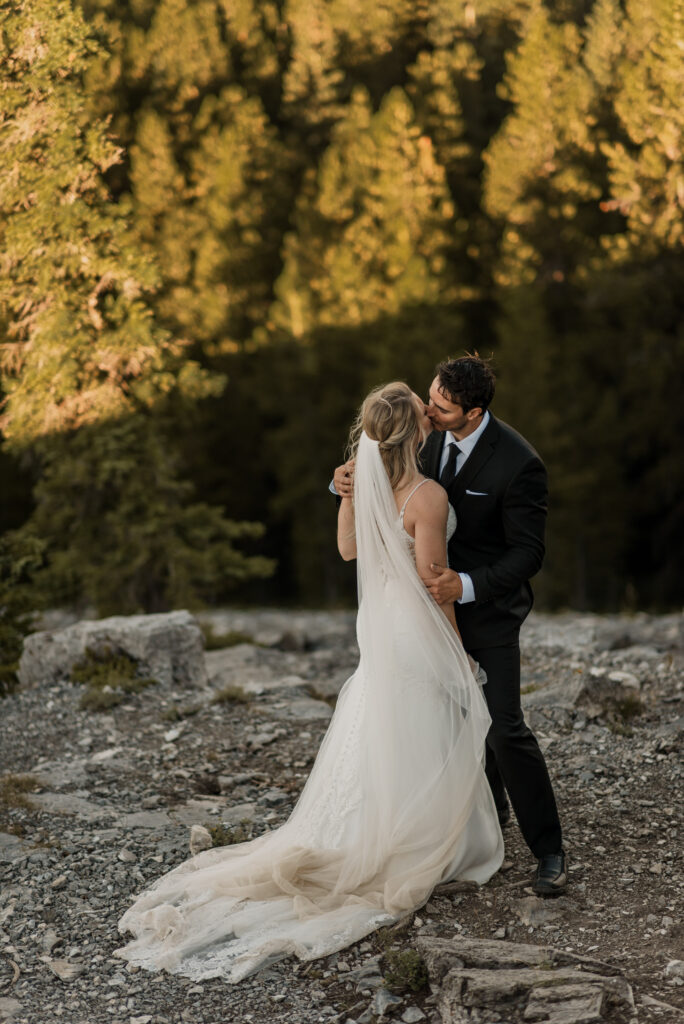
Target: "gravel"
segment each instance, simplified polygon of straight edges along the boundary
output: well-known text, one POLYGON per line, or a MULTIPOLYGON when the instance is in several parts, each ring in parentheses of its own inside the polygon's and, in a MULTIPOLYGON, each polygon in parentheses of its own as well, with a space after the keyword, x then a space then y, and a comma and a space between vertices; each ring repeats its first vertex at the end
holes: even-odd
POLYGON ((216 631, 248 632, 256 642, 207 655, 207 674, 194 689, 167 682, 132 695, 108 713, 78 710, 82 688, 63 681, 17 692, 0 703, 0 1020, 24 1024, 180 1024, 369 1022, 381 1013, 388 1019, 435 1024, 445 1019, 438 989, 392 996, 383 984, 383 954, 389 949, 408 949, 431 935, 551 947, 604 964, 630 982, 641 1022, 684 1019, 684 931, 681 908, 682 726, 684 719, 684 620, 682 616, 532 615, 523 635, 523 686, 527 716, 545 750, 564 823, 570 868, 568 895, 548 902, 536 898, 528 885, 534 864, 514 822, 505 830, 506 858, 503 870, 482 889, 459 885, 436 891, 418 915, 326 959, 305 965, 290 958, 233 987, 217 978, 198 985, 182 977, 141 972, 111 955, 121 941, 115 924, 138 891, 188 856, 192 826, 249 839, 281 824, 291 812, 328 724, 334 695, 357 664, 353 614, 256 611, 223 611, 206 615, 216 631), (6 783, 17 775, 35 778, 33 789, 18 795, 6 783), (241 696, 213 702, 224 687, 245 688, 241 696))

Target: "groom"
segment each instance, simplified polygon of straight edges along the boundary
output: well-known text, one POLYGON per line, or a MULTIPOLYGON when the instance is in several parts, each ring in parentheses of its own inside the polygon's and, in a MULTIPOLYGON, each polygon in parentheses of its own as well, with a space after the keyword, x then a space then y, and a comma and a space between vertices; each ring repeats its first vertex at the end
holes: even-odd
MULTIPOLYGON (((421 453, 423 473, 444 485, 457 516, 457 528, 448 545, 449 567, 431 566, 438 575, 427 585, 438 603, 454 600, 457 623, 467 652, 482 665, 488 677, 484 690, 492 721, 487 739, 486 770, 502 825, 510 818, 507 791, 524 838, 539 863, 532 883, 537 894, 556 895, 566 891, 567 871, 558 812, 545 761, 535 737, 525 723, 520 702, 520 663, 519 630, 534 601, 528 579, 539 571, 543 560, 547 494, 546 471, 540 458, 526 440, 487 411, 495 390, 495 377, 485 360, 470 355, 440 363, 430 389, 427 412, 434 428, 421 453)), ((334 481, 337 492, 343 495, 351 481, 345 466, 337 468, 334 481)))

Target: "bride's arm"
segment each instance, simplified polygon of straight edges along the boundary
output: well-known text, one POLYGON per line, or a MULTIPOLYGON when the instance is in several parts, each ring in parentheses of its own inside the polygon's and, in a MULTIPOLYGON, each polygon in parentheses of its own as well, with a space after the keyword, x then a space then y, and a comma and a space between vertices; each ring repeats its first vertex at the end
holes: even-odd
MULTIPOLYGON (((415 531, 415 554, 417 571, 425 583, 439 575, 430 568, 432 564, 447 565, 446 527, 448 511, 448 496, 441 486, 431 481, 418 490, 414 499, 415 531)), ((439 606, 456 632, 460 636, 456 622, 453 601, 447 600, 439 606)))
POLYGON ((351 498, 346 497, 341 500, 338 512, 338 519, 337 542, 339 552, 342 558, 346 561, 355 559, 357 555, 354 513, 353 504, 351 498))

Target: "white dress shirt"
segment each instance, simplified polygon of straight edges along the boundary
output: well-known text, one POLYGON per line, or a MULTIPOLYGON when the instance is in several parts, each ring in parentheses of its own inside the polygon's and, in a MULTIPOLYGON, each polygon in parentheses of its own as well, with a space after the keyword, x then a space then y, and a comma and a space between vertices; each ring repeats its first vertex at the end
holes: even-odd
MULTIPOLYGON (((460 440, 456 439, 451 432, 447 432, 441 458, 439 470, 439 476, 444 469, 448 460, 451 444, 457 444, 460 451, 456 461, 455 476, 460 472, 485 429, 490 419, 489 411, 485 411, 482 421, 476 430, 466 437, 460 440)), ((458 600, 459 604, 472 603, 475 599, 474 585, 469 574, 462 572, 458 572, 463 588, 462 597, 458 600)))

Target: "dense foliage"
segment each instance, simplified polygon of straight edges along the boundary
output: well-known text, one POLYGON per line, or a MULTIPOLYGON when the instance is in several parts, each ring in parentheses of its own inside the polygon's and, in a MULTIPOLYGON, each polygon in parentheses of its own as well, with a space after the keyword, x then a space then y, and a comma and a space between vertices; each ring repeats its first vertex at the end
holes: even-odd
POLYGON ((334 544, 334 504, 325 490, 357 404, 371 385, 398 376, 425 392, 436 360, 471 349, 494 354, 500 378, 494 410, 534 443, 550 468, 549 556, 536 591, 551 606, 632 607, 681 603, 684 403, 684 259, 684 0, 301 0, 16 0, 3 6, 0 135, 0 312, 4 447, 0 466, 10 499, 0 513, 0 530, 19 527, 44 546, 35 584, 57 601, 82 596, 106 610, 165 607, 189 600, 226 600, 233 584, 269 572, 250 538, 267 525, 258 552, 279 560, 276 579, 239 591, 261 599, 341 600, 352 591, 353 569, 338 562, 334 544))

